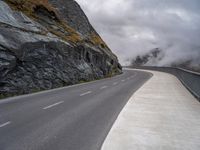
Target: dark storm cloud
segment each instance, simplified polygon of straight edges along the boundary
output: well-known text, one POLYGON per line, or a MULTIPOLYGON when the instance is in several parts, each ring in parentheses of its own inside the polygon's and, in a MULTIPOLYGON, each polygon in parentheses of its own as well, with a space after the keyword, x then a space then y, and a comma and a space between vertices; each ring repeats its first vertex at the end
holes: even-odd
POLYGON ((77 0, 84 10, 89 18, 92 24, 115 53, 117 53, 122 63, 126 63, 126 60, 140 54, 142 54, 156 47, 162 48, 165 52, 165 58, 161 61, 159 65, 167 65, 174 62, 192 59, 194 60, 194 64, 200 64, 200 25, 200 0, 108 0, 104 1, 100 0, 77 0))

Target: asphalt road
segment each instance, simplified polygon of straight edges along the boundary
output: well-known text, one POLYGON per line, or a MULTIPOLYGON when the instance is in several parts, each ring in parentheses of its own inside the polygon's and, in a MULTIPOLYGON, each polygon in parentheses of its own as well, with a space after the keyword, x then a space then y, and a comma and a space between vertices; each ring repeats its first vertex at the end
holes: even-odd
POLYGON ((99 150, 101 147, 104 140, 118 115, 133 93, 139 88, 151 77, 150 73, 135 71, 127 71, 125 70, 123 74, 115 77, 79 85, 49 91, 5 100, 0 100, 0 150, 99 150))

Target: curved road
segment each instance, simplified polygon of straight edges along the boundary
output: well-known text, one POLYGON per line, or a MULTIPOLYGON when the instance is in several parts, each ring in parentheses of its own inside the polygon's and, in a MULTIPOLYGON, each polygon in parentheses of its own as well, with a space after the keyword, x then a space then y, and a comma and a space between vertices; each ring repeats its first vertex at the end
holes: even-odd
POLYGON ((111 78, 74 86, 62 88, 24 96, 22 96, 4 100, 0 100, 0 150, 79 150, 99 150, 104 140, 118 115, 133 93, 145 83, 152 75, 148 73, 136 71, 123 71, 125 72, 121 75, 111 78))

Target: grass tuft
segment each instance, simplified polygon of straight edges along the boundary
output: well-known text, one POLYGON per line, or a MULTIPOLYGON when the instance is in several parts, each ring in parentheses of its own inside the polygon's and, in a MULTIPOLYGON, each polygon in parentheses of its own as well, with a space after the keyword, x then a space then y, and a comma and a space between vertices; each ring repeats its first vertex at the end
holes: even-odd
POLYGON ((80 35, 72 28, 61 18, 60 18, 59 14, 55 8, 47 1, 49 0, 5 0, 10 7, 14 10, 20 11, 22 12, 31 18, 37 21, 38 21, 47 28, 49 32, 55 35, 68 42, 75 43, 81 42, 82 40, 80 35), (43 16, 42 18, 41 14, 38 14, 37 11, 38 7, 39 8, 43 9, 44 13, 44 15, 49 15, 45 17, 47 18, 46 19, 51 19, 51 23, 55 26, 59 28, 57 29, 56 29, 51 25, 49 23, 43 16))
POLYGON ((97 33, 94 32, 93 31, 89 37, 89 39, 92 43, 92 44, 100 46, 101 48, 105 48, 109 49, 105 43, 102 39, 97 33))

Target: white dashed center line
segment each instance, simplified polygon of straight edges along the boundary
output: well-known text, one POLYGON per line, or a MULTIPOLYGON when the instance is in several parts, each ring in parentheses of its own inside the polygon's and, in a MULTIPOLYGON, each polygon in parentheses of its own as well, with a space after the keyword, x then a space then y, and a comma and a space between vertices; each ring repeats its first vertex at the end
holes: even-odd
POLYGON ((62 103, 64 103, 64 101, 60 101, 60 102, 55 103, 51 105, 47 106, 43 108, 45 110, 56 106, 62 103))
POLYGON ((89 94, 93 92, 91 91, 86 92, 79 95, 81 96, 84 96, 89 94))
POLYGON ((1 124, 0 123, 0 128, 4 127, 10 124, 11 122, 9 120, 8 122, 1 124))
POLYGON ((123 82, 126 80, 121 80, 123 82))
POLYGON ((105 89, 109 86, 104 86, 99 89, 105 89))

